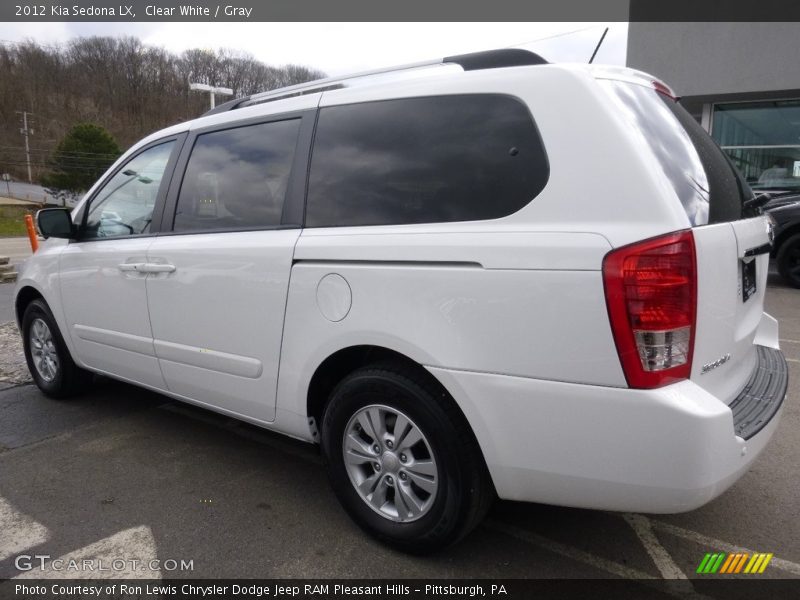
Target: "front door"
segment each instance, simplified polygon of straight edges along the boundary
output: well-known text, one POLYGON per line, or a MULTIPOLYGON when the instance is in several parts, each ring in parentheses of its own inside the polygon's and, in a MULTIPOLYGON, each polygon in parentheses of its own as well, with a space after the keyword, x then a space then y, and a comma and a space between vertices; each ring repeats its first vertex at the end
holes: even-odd
POLYGON ((145 282, 148 275, 142 267, 146 265, 147 251, 154 239, 151 224, 156 209, 166 192, 167 185, 162 183, 171 156, 177 149, 177 139, 171 139, 147 147, 119 168, 88 202, 79 232, 79 239, 66 247, 60 257, 60 287, 66 322, 78 356, 87 367, 133 382, 158 389, 165 387, 154 351, 148 308, 145 282))

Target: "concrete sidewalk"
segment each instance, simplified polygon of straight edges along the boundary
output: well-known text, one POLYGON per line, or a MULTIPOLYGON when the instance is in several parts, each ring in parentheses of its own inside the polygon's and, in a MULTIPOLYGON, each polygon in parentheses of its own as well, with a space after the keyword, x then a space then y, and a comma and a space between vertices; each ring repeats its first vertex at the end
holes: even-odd
POLYGON ((4 196, 0 196, 0 206, 11 206, 9 205, 18 206, 27 206, 33 208, 38 208, 41 204, 41 202, 32 201, 6 197, 4 196))

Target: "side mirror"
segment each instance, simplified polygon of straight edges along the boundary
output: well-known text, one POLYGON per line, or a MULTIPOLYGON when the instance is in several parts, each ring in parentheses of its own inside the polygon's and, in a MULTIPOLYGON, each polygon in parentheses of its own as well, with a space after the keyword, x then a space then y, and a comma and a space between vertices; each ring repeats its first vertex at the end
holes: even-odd
POLYGON ((37 211, 36 219, 38 228, 40 233, 46 238, 61 238, 70 239, 74 238, 76 229, 72 221, 69 211, 61 208, 54 208, 37 211))

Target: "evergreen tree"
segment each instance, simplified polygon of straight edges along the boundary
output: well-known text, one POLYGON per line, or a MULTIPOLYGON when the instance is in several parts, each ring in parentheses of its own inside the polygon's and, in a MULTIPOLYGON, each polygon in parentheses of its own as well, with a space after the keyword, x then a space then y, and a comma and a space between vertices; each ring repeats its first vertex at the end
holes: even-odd
POLYGON ((74 126, 61 141, 53 153, 49 162, 50 173, 41 178, 45 187, 77 193, 88 190, 95 182, 121 154, 121 149, 109 132, 101 126, 90 123, 81 123, 74 126))

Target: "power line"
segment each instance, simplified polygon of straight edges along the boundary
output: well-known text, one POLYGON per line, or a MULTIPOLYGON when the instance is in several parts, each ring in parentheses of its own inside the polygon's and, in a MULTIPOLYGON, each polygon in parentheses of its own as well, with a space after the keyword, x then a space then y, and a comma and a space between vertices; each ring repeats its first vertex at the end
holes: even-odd
MULTIPOLYGON (((89 155, 104 156, 119 156, 118 154, 112 153, 99 153, 79 151, 68 151, 63 154, 89 155)), ((52 153, 58 151, 56 149, 36 148, 30 148, 31 151, 36 151, 52 153)), ((21 146, 0 146, 0 149, 4 149, 21 150, 25 148, 21 146)))
MULTIPOLYGON (((18 166, 23 167, 27 166, 27 162, 21 161, 0 161, 0 164, 7 166, 18 166)), ((74 170, 90 172, 96 172, 98 169, 90 167, 80 166, 70 167, 70 170, 74 170)), ((47 168, 47 165, 40 163, 32 163, 32 166, 39 168, 47 168)), ((101 172, 104 170, 100 168, 101 172)))
MULTIPOLYGON (((49 150, 45 149, 37 149, 31 148, 28 150, 32 153, 52 155, 58 154, 60 156, 72 156, 80 158, 92 159, 97 158, 115 158, 121 155, 120 154, 110 153, 82 153, 66 151, 60 151, 53 149, 49 150)), ((25 151, 25 147, 0 147, 0 152, 25 151)))
MULTIPOLYGON (((90 165, 111 165, 115 160, 110 158, 105 159, 74 157, 61 157, 61 156, 52 158, 48 156, 39 154, 39 155, 34 154, 31 158, 31 162, 46 163, 71 164, 92 166, 90 165)), ((13 155, 6 155, 5 159, 13 159, 13 155)), ((3 156, 0 152, 0 160, 4 159, 3 156)))
POLYGON ((578 29, 559 33, 534 39, 516 43, 508 46, 509 47, 514 47, 521 46, 538 42, 546 40, 552 39, 586 31, 597 28, 603 25, 593 25, 578 29))
MULTIPOLYGON (((63 155, 56 155, 52 157, 48 155, 40 153, 32 153, 32 157, 40 162, 46 162, 51 161, 90 164, 111 164, 115 159, 110 157, 106 158, 84 157, 79 157, 63 155)), ((6 154, 7 157, 10 154, 6 154)))
MULTIPOLYGON (((68 167, 77 166, 95 169, 102 168, 107 168, 111 165, 113 161, 80 161, 72 159, 54 161, 46 160, 41 157, 33 157, 35 159, 30 161, 32 165, 44 165, 58 168, 61 167, 68 167)), ((20 160, 12 158, 0 158, 0 163, 19 162, 27 164, 28 160, 20 160)))

